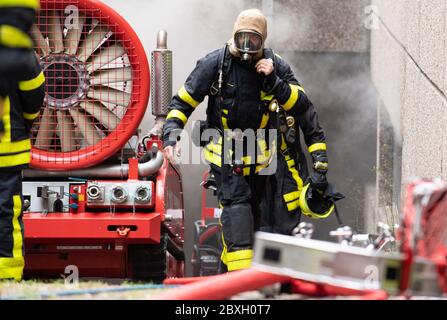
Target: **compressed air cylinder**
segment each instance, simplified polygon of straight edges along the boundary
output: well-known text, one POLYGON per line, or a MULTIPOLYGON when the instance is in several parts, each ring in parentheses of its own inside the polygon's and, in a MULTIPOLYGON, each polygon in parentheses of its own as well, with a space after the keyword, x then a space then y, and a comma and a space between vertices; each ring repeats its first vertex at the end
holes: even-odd
POLYGON ((168 50, 167 45, 167 32, 163 30, 158 32, 157 41, 157 48, 151 53, 151 91, 152 113, 155 116, 166 116, 168 113, 168 106, 172 98, 172 51, 168 50))

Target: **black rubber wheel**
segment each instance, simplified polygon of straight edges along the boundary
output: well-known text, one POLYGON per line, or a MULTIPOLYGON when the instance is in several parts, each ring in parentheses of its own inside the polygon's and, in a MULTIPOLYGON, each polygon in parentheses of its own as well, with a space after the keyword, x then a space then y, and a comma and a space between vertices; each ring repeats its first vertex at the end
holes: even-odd
POLYGON ((162 283, 167 274, 166 251, 167 253, 167 236, 163 234, 159 244, 141 244, 129 245, 128 252, 128 257, 132 270, 132 280, 158 283, 162 283))

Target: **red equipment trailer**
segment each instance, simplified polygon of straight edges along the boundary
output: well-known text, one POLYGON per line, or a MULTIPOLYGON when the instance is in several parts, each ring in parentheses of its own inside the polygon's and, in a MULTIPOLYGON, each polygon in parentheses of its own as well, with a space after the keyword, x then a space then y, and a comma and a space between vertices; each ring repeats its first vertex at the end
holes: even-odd
POLYGON ((36 47, 46 79, 46 97, 40 116, 33 127, 32 170, 25 171, 24 190, 25 211, 24 215, 26 254, 25 278, 34 277, 43 278, 60 277, 68 266, 76 266, 80 277, 126 278, 160 282, 166 277, 184 275, 183 222, 184 207, 181 176, 178 168, 165 161, 161 152, 162 144, 158 137, 149 137, 140 144, 137 129, 147 109, 150 84, 150 72, 145 52, 136 34, 123 18, 108 6, 96 0, 42 0, 36 24, 32 31, 36 47))

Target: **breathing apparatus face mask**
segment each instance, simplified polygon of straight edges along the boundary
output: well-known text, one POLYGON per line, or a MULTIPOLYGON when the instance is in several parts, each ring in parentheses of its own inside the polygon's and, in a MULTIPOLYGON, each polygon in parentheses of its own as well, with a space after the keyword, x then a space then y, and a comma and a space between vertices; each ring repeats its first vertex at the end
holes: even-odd
POLYGON ((263 46, 263 42, 262 37, 259 33, 249 30, 241 30, 236 33, 234 37, 234 41, 236 49, 240 52, 242 61, 250 62, 254 56, 262 50, 263 46))

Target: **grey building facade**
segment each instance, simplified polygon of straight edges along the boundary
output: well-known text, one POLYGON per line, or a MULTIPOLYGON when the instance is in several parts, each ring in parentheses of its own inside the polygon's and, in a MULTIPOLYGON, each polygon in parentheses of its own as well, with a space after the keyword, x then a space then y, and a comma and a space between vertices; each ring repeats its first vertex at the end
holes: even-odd
POLYGON ((377 191, 375 220, 386 220, 390 224, 398 222, 398 209, 402 207, 406 184, 416 177, 431 178, 447 178, 447 132, 446 128, 447 112, 446 92, 447 88, 447 44, 446 40, 447 22, 447 2, 442 0, 373 0, 374 11, 371 15, 372 24, 371 33, 371 72, 373 81, 379 95, 377 179, 377 191))

